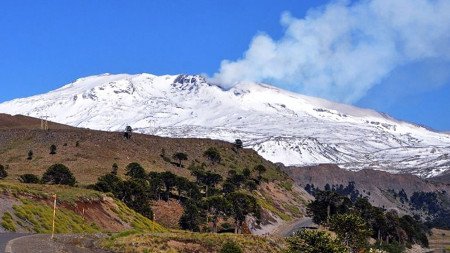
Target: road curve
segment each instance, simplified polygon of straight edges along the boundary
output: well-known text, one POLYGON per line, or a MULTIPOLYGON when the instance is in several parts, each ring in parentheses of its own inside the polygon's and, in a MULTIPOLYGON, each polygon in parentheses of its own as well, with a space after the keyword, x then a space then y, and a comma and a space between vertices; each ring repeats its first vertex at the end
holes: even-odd
POLYGON ((303 218, 297 219, 289 223, 284 224, 279 227, 275 230, 273 232, 274 235, 286 237, 290 236, 295 232, 299 230, 304 227, 308 227, 315 226, 315 225, 310 217, 305 217, 303 218))
POLYGON ((13 239, 27 235, 28 234, 18 233, 0 233, 0 253, 5 253, 6 251, 6 247, 9 241, 13 240, 13 239))
POLYGON ((55 235, 55 239, 51 239, 51 235, 47 234, 35 234, 14 238, 16 239, 11 240, 8 246, 10 249, 10 251, 5 253, 26 253, 30 252, 37 253, 52 253, 57 252, 66 253, 106 253, 107 251, 95 248, 95 242, 96 238, 88 236, 72 234, 59 235, 55 235))

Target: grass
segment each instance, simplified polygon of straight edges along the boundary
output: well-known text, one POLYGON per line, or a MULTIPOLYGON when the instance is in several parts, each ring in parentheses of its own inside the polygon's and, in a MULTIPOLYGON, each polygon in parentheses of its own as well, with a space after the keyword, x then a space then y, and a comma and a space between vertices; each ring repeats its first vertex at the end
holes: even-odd
MULTIPOLYGON (((152 221, 127 207, 124 203, 119 201, 115 201, 116 205, 117 205, 117 209, 112 210, 118 215, 121 220, 129 223, 135 232, 132 233, 143 232, 167 232, 168 230, 163 227, 155 222, 152 221)), ((126 232, 130 234, 130 231, 126 232)))
MULTIPOLYGON (((26 199, 21 199, 22 204, 13 206, 16 216, 23 221, 22 225, 32 232, 41 233, 52 233, 52 227, 53 209, 49 206, 43 203, 37 201, 26 199)), ((84 220, 81 216, 70 210, 64 208, 60 208, 56 210, 55 223, 55 233, 92 233, 99 232, 99 228, 94 224, 90 224, 84 220)))
POLYGON ((281 187, 288 191, 292 191, 293 183, 293 182, 289 180, 284 180, 286 181, 282 181, 279 183, 280 187, 281 187))
POLYGON ((32 184, 6 182, 1 181, 0 184, 0 191, 5 191, 10 193, 15 196, 26 195, 31 195, 37 198, 48 199, 52 198, 53 193, 57 195, 59 201, 64 202, 70 204, 76 201, 93 201, 100 200, 102 196, 102 193, 95 191, 82 188, 59 185, 32 184))
POLYGON ((219 252, 223 245, 227 242, 232 241, 239 245, 245 252, 284 252, 286 245, 282 239, 278 238, 271 238, 248 235, 226 234, 202 233, 198 233, 176 231, 164 233, 153 233, 143 234, 131 232, 121 233, 103 241, 102 244, 105 248, 118 252, 219 252))
POLYGON ((261 207, 270 211, 278 216, 283 220, 285 221, 289 221, 292 220, 292 217, 284 213, 273 205, 273 204, 266 200, 261 198, 257 197, 257 202, 261 207))
POLYGON ((133 229, 140 233, 147 232, 166 232, 167 230, 159 224, 155 223, 126 206, 123 202, 112 198, 113 202, 107 201, 103 201, 107 194, 77 187, 73 187, 58 185, 47 185, 15 183, 0 181, 0 194, 4 194, 15 197, 20 203, 13 205, 13 215, 6 212, 3 215, 1 225, 6 229, 12 231, 23 230, 31 232, 42 233, 50 233, 53 213, 52 201, 53 201, 52 195, 56 193, 58 197, 58 202, 56 216, 56 233, 92 233, 104 231, 110 231, 108 226, 105 228, 99 217, 93 219, 88 216, 87 220, 72 210, 81 202, 88 205, 99 206, 103 205, 104 211, 109 210, 110 214, 104 213, 104 219, 115 219, 114 223, 117 223, 125 229, 133 229))
POLYGON ((5 229, 9 231, 15 232, 16 230, 16 228, 14 220, 12 216, 9 212, 5 212, 2 217, 2 219, 1 226, 5 229))

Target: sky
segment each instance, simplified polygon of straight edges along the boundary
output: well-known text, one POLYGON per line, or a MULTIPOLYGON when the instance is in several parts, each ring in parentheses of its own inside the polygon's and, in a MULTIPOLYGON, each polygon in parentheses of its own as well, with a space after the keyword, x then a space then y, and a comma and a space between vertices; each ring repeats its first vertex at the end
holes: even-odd
POLYGON ((209 76, 211 81, 229 87, 242 80, 263 82, 296 92, 372 109, 389 114, 394 117, 442 131, 450 131, 450 14, 450 0, 357 0, 353 1, 267 0, 171 0, 133 1, 81 0, 77 1, 59 0, 37 1, 5 0, 0 2, 0 102, 47 92, 82 77, 103 73, 202 74, 209 76))

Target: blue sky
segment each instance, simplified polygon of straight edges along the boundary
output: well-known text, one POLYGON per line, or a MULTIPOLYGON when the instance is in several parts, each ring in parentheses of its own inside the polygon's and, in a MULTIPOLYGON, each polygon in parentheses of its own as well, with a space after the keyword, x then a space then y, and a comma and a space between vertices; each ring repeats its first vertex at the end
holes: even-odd
MULTIPOLYGON (((437 35, 434 41, 417 41, 415 37, 411 39, 413 45, 403 45, 392 36, 376 41, 377 34, 364 34, 364 39, 356 38, 347 45, 358 50, 347 51, 356 58, 345 61, 338 58, 339 52, 329 59, 341 65, 321 65, 309 63, 326 56, 313 57, 306 62, 293 61, 296 67, 292 72, 266 73, 268 64, 254 68, 254 62, 260 63, 260 55, 254 57, 252 49, 266 49, 265 44, 274 45, 276 54, 285 50, 307 57, 309 52, 322 52, 323 48, 308 48, 303 45, 308 31, 321 31, 327 22, 333 24, 333 31, 341 27, 344 32, 340 34, 329 33, 342 41, 343 34, 355 35, 355 31, 383 27, 384 18, 375 28, 370 24, 363 26, 351 23, 339 26, 339 14, 364 25, 364 19, 357 13, 366 13, 371 7, 364 3, 294 0, 273 1, 255 0, 238 1, 198 0, 106 1, 7 1, 0 2, 0 102, 50 91, 83 76, 104 73, 139 73, 144 72, 156 74, 204 73, 222 80, 228 80, 253 78, 257 81, 265 81, 290 90, 371 108, 387 113, 397 118, 428 126, 438 130, 450 130, 450 75, 450 57, 443 57, 437 48, 427 46, 439 44, 441 48, 450 48, 450 37, 441 37, 449 26, 446 19, 437 21, 445 25, 434 30, 434 23, 428 21, 423 27, 424 34, 432 28, 437 35), (251 66, 252 71, 230 75, 229 69, 240 65, 251 66), (340 76, 335 73, 323 76, 322 69, 347 73, 347 69, 358 78, 349 78, 345 75, 340 76), (392 54, 384 44, 392 41, 402 54, 392 54), (365 53, 359 50, 368 40, 379 52, 370 47, 365 53), (363 64, 350 64, 361 56, 367 57, 363 64), (409 53, 410 47, 416 51, 425 48, 419 55, 409 53), (325 81, 318 82, 304 77, 316 76, 325 81), (298 69, 311 69, 318 71, 305 73, 298 69), (297 32, 299 26, 306 27, 304 32, 297 32), (426 46, 415 47, 414 43, 426 46), (285 48, 287 44, 296 46, 285 48), (362 71, 358 66, 365 65, 362 71), (222 63, 226 59, 231 62, 222 63)), ((285 55, 277 55, 284 62, 293 62, 285 55)), ((421 35, 420 20, 413 20, 419 23, 416 33, 421 35)), ((313 39, 324 39, 316 34, 313 39)), ((396 34, 403 31, 391 30, 396 34)), ((407 15, 414 17, 414 12, 407 15)), ((411 34, 405 33, 406 39, 411 34)))

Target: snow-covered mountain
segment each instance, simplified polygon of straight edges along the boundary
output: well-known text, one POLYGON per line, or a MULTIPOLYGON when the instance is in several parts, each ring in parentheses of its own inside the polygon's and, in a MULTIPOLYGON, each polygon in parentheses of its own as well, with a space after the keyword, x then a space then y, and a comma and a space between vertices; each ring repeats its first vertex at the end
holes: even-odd
POLYGON ((233 142, 236 138, 243 139, 245 147, 251 147, 264 157, 274 162, 281 162, 287 165, 301 165, 323 163, 334 163, 351 170, 373 168, 398 173, 410 173, 425 177, 435 176, 450 169, 450 135, 434 132, 419 126, 399 121, 377 112, 285 91, 265 84, 241 83, 228 90, 208 83, 202 76, 178 75, 157 76, 149 74, 128 75, 124 74, 113 75, 105 74, 78 79, 74 82, 46 94, 11 101, 0 104, 0 112, 11 114, 21 114, 36 117, 48 116, 49 120, 74 126, 101 130, 122 131, 129 124, 138 132, 171 137, 195 137, 220 139, 233 142))

